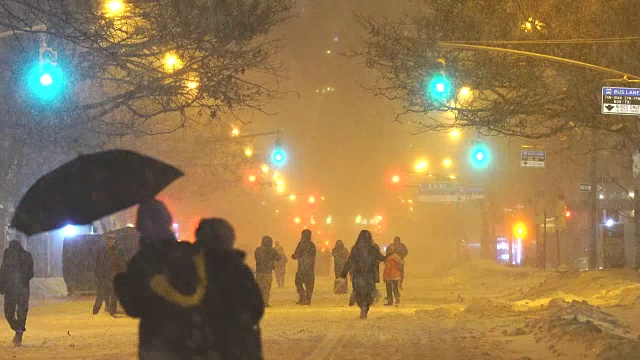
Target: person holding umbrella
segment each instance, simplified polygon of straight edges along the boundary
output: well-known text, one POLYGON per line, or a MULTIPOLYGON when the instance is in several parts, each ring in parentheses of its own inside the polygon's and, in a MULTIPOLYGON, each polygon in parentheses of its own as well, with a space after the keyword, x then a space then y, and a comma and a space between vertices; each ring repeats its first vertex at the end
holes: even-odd
POLYGON ((0 268, 0 294, 4 294, 4 310, 5 316, 11 328, 15 333, 13 340, 14 346, 21 346, 23 334, 26 330, 26 323, 30 293, 29 282, 34 277, 34 267, 32 255, 23 249, 22 245, 16 240, 12 240, 4 253, 2 264, 0 268))

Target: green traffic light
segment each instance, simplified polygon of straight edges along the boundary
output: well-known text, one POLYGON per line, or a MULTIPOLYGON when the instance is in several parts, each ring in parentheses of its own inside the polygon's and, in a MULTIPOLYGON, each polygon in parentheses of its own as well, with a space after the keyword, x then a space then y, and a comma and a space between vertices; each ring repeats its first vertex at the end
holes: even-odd
POLYGON ((448 101, 451 99, 452 89, 452 85, 450 80, 443 74, 436 74, 431 77, 427 85, 426 92, 430 99, 434 101, 443 103, 448 101))
POLYGON ((479 170, 484 169, 488 167, 491 161, 491 153, 489 149, 485 145, 481 143, 477 143, 471 150, 469 154, 470 156, 470 163, 473 168, 479 170))
POLYGON ((36 65, 32 67, 27 77, 27 83, 30 91, 39 99, 43 101, 51 101, 56 99, 62 91, 64 86, 64 74, 60 68, 51 64, 44 64, 42 65, 36 65))

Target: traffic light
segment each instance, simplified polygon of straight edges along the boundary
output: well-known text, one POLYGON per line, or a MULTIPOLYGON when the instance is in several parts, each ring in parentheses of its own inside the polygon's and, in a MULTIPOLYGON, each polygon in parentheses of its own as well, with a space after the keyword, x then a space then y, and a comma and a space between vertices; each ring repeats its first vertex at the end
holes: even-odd
POLYGON ((273 166, 278 167, 282 167, 286 164, 287 160, 287 154, 285 150, 279 145, 277 145, 274 149, 271 154, 271 162, 273 166))
MULTIPOLYGON (((556 227, 560 230, 565 229, 566 227, 566 221, 568 217, 567 214, 567 209, 563 194, 556 200, 555 207, 556 227)), ((569 215, 570 217, 570 212, 569 215)))
POLYGON ((438 58, 435 63, 433 71, 427 82, 425 91, 430 100, 439 103, 446 103, 451 99, 452 93, 452 82, 446 71, 446 61, 442 58, 438 58))
POLYGON ((488 167, 491 161, 491 153, 487 146, 483 143, 477 142, 472 148, 469 154, 469 159, 470 163, 474 169, 483 169, 488 167))
POLYGON ((513 236, 518 239, 523 239, 526 237, 527 233, 527 229, 526 225, 522 222, 519 222, 513 225, 513 236))
POLYGON ((28 75, 28 85, 32 93, 41 100, 46 101, 54 100, 58 96, 62 90, 64 85, 64 76, 63 72, 58 65, 58 58, 57 51, 51 48, 43 41, 41 44, 39 52, 39 62, 37 66, 33 66, 28 75))

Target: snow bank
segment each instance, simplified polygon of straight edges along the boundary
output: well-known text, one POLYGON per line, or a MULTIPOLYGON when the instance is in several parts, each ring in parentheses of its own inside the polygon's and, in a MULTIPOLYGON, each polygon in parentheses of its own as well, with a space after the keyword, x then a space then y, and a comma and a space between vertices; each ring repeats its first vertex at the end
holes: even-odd
POLYGON ((586 301, 575 301, 568 302, 563 299, 552 299, 544 310, 540 312, 536 318, 527 323, 521 331, 524 334, 532 333, 536 343, 542 343, 548 346, 549 351, 558 356, 579 354, 583 357, 590 357, 596 354, 597 359, 640 359, 640 348, 637 342, 633 337, 629 328, 621 323, 611 315, 590 304, 586 301))

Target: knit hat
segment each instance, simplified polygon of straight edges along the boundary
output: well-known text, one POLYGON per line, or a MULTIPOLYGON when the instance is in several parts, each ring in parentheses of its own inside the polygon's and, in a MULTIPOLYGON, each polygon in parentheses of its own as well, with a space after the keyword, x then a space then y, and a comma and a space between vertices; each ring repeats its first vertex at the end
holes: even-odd
POLYGON ((214 249, 233 249, 235 241, 235 232, 231 224, 222 218, 209 218, 201 220, 196 231, 196 242, 202 247, 214 249))
POLYGON ((173 237, 172 227, 173 225, 173 221, 172 216, 165 204, 158 200, 154 199, 140 204, 137 213, 137 217, 136 228, 143 238, 147 241, 159 241, 166 240, 173 237))

